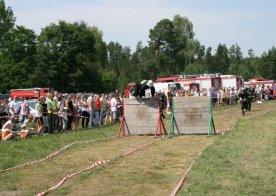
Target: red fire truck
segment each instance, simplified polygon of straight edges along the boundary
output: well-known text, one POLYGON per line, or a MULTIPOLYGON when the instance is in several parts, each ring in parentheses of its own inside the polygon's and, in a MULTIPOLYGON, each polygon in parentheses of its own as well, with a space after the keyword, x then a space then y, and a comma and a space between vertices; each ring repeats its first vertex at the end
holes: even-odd
POLYGON ((273 91, 273 97, 276 97, 276 87, 275 80, 271 80, 262 78, 252 78, 254 79, 250 79, 249 81, 244 81, 243 84, 246 85, 255 86, 257 88, 262 87, 266 88, 265 87, 269 86, 273 91))
POLYGON ((17 89, 14 89, 10 90, 10 96, 13 97, 26 97, 28 99, 36 99, 43 96, 47 96, 48 93, 52 92, 52 89, 50 88, 40 88, 36 87, 36 88, 17 89))
POLYGON ((210 89, 212 87, 218 89, 222 87, 230 87, 235 89, 239 89, 239 88, 242 84, 242 78, 241 76, 229 75, 222 75, 218 73, 213 73, 215 74, 202 74, 186 75, 182 75, 171 77, 167 77, 159 78, 155 81, 159 83, 162 82, 173 82, 177 83, 181 85, 183 89, 196 89, 200 90, 204 88, 206 89, 210 89))

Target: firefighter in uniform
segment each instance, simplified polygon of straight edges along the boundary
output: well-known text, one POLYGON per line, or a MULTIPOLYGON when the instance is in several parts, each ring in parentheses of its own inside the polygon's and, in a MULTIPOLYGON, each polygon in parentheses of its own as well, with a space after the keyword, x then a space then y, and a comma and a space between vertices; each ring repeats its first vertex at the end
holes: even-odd
POLYGON ((251 104, 254 98, 254 93, 255 95, 254 90, 251 85, 251 87, 247 87, 246 85, 245 90, 245 92, 247 96, 247 104, 246 111, 251 111, 251 104))
POLYGON ((149 89, 150 89, 150 96, 152 99, 155 95, 155 88, 153 84, 153 81, 151 80, 144 80, 140 82, 136 82, 135 85, 130 91, 132 94, 132 96, 137 97, 139 96, 141 98, 146 96, 146 90, 149 89))
POLYGON ((238 96, 241 106, 242 115, 245 115, 245 111, 249 110, 248 109, 248 95, 244 88, 240 88, 238 96))

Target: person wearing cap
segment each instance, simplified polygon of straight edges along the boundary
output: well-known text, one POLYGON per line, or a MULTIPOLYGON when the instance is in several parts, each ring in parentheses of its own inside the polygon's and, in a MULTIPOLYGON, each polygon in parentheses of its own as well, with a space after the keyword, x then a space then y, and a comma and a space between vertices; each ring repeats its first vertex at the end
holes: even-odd
POLYGON ((140 97, 144 97, 146 96, 145 94, 147 89, 150 89, 151 91, 151 97, 152 99, 155 95, 155 88, 152 80, 145 81, 145 80, 141 82, 141 87, 139 91, 139 95, 140 97))
POLYGON ((13 130, 17 122, 17 118, 15 116, 11 116, 9 120, 3 125, 2 130, 2 140, 4 140, 5 141, 14 139, 16 135, 21 135, 20 132, 14 131, 13 130))

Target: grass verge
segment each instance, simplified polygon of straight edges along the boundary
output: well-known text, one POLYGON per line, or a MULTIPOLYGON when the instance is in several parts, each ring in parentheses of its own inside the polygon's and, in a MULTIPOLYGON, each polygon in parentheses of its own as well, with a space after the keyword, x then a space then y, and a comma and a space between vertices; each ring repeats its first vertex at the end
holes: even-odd
POLYGON ((191 172, 187 177, 184 188, 179 193, 179 195, 275 195, 276 191, 276 165, 275 167, 276 159, 276 113, 274 111, 255 118, 244 118, 239 120, 233 131, 229 132, 223 137, 217 140, 203 152, 202 156, 197 160, 191 172))
POLYGON ((110 138, 116 135, 118 127, 117 123, 107 127, 102 128, 98 128, 86 130, 81 130, 72 132, 64 133, 58 133, 50 134, 43 136, 34 136, 30 139, 23 140, 18 138, 18 141, 10 141, 0 142, 0 155, 1 159, 0 164, 0 169, 4 169, 28 162, 32 160, 36 160, 40 158, 43 158, 52 152, 66 145, 78 140, 87 140, 103 138, 110 138))

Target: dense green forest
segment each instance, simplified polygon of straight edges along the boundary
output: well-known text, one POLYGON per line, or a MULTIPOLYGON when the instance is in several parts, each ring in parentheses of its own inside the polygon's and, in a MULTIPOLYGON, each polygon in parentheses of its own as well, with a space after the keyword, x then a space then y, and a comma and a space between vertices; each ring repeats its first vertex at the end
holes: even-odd
POLYGON ((254 51, 250 49, 246 55, 242 54, 241 49, 237 43, 228 48, 225 44, 219 44, 215 49, 202 45, 194 38, 193 23, 187 18, 176 14, 172 19, 161 19, 149 32, 149 40, 147 45, 143 46, 142 42, 138 42, 135 51, 131 51, 130 47, 122 45, 116 42, 105 43, 102 38, 104 33, 95 26, 90 27, 84 22, 70 23, 62 20, 55 24, 50 24, 42 29, 40 34, 36 35, 34 31, 23 26, 15 26, 16 19, 11 8, 6 6, 4 0, 0 0, 0 93, 6 93, 13 88, 38 87, 51 87, 62 92, 111 92, 116 88, 123 89, 127 83, 144 79, 153 79, 157 77, 184 74, 209 73, 216 73, 240 75, 246 80, 253 77, 262 77, 268 79, 276 79, 276 50, 274 46, 259 57, 254 55, 254 51))

